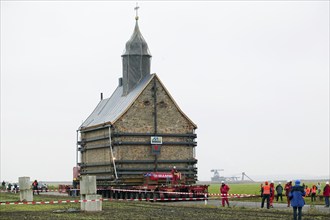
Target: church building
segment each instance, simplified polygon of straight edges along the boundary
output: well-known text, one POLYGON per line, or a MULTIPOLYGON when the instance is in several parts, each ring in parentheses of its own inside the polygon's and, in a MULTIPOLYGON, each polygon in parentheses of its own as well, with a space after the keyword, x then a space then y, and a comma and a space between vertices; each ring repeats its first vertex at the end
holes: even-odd
POLYGON ((99 185, 109 185, 114 184, 133 185, 142 184, 144 175, 149 172, 170 172, 174 165, 188 184, 194 184, 197 179, 197 162, 195 151, 197 144, 195 140, 197 136, 195 132, 197 125, 182 111, 156 73, 150 74, 151 56, 148 46, 139 29, 138 20, 136 15, 136 22, 133 34, 126 44, 125 50, 122 56, 123 73, 115 90, 109 98, 101 99, 94 110, 79 128, 80 138, 77 143, 77 149, 80 154, 80 175, 95 175, 99 185))

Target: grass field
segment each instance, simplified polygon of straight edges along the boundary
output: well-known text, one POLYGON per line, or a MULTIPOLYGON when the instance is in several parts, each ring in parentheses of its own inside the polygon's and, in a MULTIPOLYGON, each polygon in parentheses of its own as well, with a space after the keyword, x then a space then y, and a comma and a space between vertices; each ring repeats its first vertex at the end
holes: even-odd
MULTIPOLYGON (((103 204, 103 212, 80 212, 80 203, 35 205, 0 205, 0 220, 29 219, 88 219, 92 220, 101 219, 170 219, 187 219, 191 220, 196 219, 224 219, 265 220, 292 219, 292 213, 291 209, 282 210, 276 209, 269 209, 245 208, 241 207, 225 208, 213 206, 195 205, 187 205, 183 206, 169 203, 154 202, 118 201, 105 201, 103 204), (71 209, 77 212, 67 212, 71 209)), ((323 220, 328 219, 328 214, 322 213, 315 211, 304 211, 303 219, 308 220, 316 219, 323 220)), ((72 200, 72 197, 60 196, 39 195, 34 197, 34 201, 43 201, 72 200)), ((0 201, 14 202, 19 200, 19 194, 0 193, 0 201)))
MULTIPOLYGON (((230 188, 230 189, 229 193, 236 194, 247 194, 260 195, 260 184, 258 183, 247 183, 243 184, 228 184, 230 188)), ((211 184, 209 187, 209 193, 220 193, 220 184, 211 184)))

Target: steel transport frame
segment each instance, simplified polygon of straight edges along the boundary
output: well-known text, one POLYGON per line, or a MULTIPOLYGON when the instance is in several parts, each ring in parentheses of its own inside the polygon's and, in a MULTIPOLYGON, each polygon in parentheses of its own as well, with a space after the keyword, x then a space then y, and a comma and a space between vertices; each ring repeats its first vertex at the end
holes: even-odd
POLYGON ((152 201, 164 200, 169 201, 174 201, 179 198, 187 198, 191 199, 196 198, 208 198, 208 185, 184 185, 154 186, 150 185, 148 186, 135 186, 127 188, 113 188, 113 187, 105 189, 97 189, 97 194, 101 194, 103 198, 120 199, 140 199, 144 200, 144 199, 152 201), (166 200, 168 199, 175 199, 173 200, 166 200))

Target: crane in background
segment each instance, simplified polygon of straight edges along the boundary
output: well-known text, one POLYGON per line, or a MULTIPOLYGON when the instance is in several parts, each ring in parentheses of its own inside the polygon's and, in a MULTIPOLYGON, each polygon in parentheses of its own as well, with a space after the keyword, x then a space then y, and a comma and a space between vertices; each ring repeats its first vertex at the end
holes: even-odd
POLYGON ((248 178, 250 181, 254 182, 254 180, 253 180, 248 176, 244 173, 246 172, 242 172, 242 177, 241 181, 244 181, 244 177, 248 178))
POLYGON ((213 176, 212 178, 211 176, 211 181, 219 182, 220 181, 224 181, 225 179, 222 175, 221 177, 219 172, 222 171, 224 171, 224 169, 213 169, 210 171, 214 173, 213 176))
MULTIPOLYGON (((239 177, 235 175, 234 175, 230 177, 221 176, 220 173, 222 171, 224 171, 224 169, 212 169, 211 172, 213 173, 213 177, 211 177, 211 181, 213 182, 217 182, 226 181, 235 182, 239 181, 239 177)), ((241 176, 242 174, 241 181, 249 181, 256 182, 248 176, 247 176, 245 172, 243 172, 242 171, 241 176)), ((238 173, 237 175, 239 175, 238 173)))

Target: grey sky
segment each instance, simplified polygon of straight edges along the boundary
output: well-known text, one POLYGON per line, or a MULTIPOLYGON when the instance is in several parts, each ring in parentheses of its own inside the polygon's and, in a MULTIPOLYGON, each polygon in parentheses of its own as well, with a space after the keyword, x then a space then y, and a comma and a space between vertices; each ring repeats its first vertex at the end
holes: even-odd
MULTIPOLYGON (((197 126, 197 142, 198 176, 200 180, 209 180, 212 174, 209 170, 223 167, 225 176, 238 175, 243 171, 255 179, 306 178, 329 178, 329 1, 323 1, 250 1, 222 2, 139 2, 139 26, 153 57, 150 70, 158 75, 181 108, 197 126)), ((64 2, 50 1, 22 2, 1 1, 1 179, 15 181, 20 176, 28 176, 42 180, 72 180, 72 168, 75 164, 76 130, 97 105, 102 91, 107 98, 113 93, 122 74, 121 54, 134 29, 135 2, 79 1, 64 2)))

